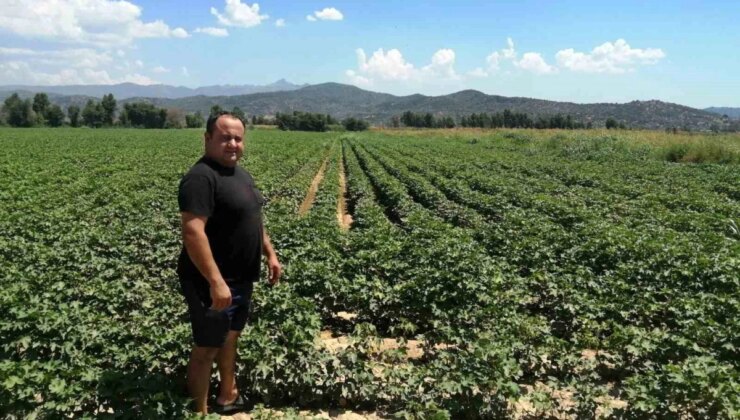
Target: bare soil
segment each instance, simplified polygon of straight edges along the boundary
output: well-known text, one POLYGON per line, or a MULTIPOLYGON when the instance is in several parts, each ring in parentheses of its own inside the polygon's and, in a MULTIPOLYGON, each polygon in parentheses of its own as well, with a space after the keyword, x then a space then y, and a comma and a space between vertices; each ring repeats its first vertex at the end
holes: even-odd
POLYGON ((328 160, 328 158, 326 158, 319 169, 312 182, 308 190, 304 199, 299 208, 298 213, 299 215, 303 216, 309 211, 312 206, 315 199, 318 188, 322 180, 323 180, 328 160))
MULTIPOLYGON (((331 410, 302 410, 298 412, 300 416, 307 419, 326 419, 349 420, 373 420, 386 418, 378 416, 375 412, 355 411, 340 409, 333 409, 331 410)), ((234 420, 250 420, 253 418, 251 414, 246 412, 244 413, 237 413, 231 416, 221 416, 221 419, 234 420)), ((278 419, 284 416, 284 413, 278 409, 271 409, 269 412, 271 418, 276 418, 278 419)))
POLYGON ((350 228, 352 221, 352 217, 347 210, 347 190, 343 159, 340 157, 339 168, 339 194, 337 202, 337 220, 341 229, 345 231, 350 228))

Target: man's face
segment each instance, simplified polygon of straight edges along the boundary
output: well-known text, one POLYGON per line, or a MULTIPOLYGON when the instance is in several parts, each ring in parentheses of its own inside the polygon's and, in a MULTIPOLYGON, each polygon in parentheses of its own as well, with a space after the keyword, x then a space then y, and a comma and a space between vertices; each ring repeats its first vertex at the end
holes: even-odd
POLYGON ((244 134, 244 126, 240 120, 227 115, 219 117, 214 125, 212 134, 205 133, 205 152, 207 156, 224 166, 232 167, 237 165, 238 160, 242 157, 244 146, 243 140, 244 134))

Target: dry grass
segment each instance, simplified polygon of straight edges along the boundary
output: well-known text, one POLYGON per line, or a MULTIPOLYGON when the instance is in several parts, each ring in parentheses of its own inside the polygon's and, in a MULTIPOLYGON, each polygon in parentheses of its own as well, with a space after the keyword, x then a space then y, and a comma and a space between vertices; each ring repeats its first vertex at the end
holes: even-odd
POLYGON ((578 130, 546 129, 492 129, 470 128, 438 129, 421 129, 403 128, 401 129, 376 129, 372 131, 393 137, 433 138, 431 137, 457 138, 461 140, 484 139, 490 140, 525 139, 530 147, 544 146, 555 142, 564 144, 587 141, 591 139, 603 139, 607 138, 624 145, 628 149, 650 148, 655 158, 672 162, 693 163, 712 163, 735 164, 740 163, 740 133, 703 133, 683 132, 671 133, 655 130, 614 130, 600 129, 578 130))

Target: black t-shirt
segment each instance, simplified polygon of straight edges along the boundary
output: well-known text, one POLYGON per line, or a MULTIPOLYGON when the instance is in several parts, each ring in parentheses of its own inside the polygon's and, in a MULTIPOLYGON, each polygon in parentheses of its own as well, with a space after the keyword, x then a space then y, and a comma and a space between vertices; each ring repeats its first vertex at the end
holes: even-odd
MULTIPOLYGON (((259 277, 263 238, 262 211, 264 199, 259 190, 255 187, 253 177, 241 167, 226 167, 209 158, 204 156, 182 178, 179 186, 178 201, 180 211, 208 217, 205 229, 214 259, 224 279, 239 282, 257 281, 259 277)), ((182 277, 206 281, 183 248, 178 263, 178 272, 182 277)))

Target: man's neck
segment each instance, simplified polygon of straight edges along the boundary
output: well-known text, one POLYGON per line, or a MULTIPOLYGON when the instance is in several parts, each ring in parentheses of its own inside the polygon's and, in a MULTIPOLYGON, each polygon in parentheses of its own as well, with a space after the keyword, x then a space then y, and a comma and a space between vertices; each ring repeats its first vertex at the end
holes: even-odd
POLYGON ((235 170, 236 164, 232 166, 227 166, 215 159, 207 155, 203 155, 203 160, 211 166, 221 172, 232 172, 235 170))

